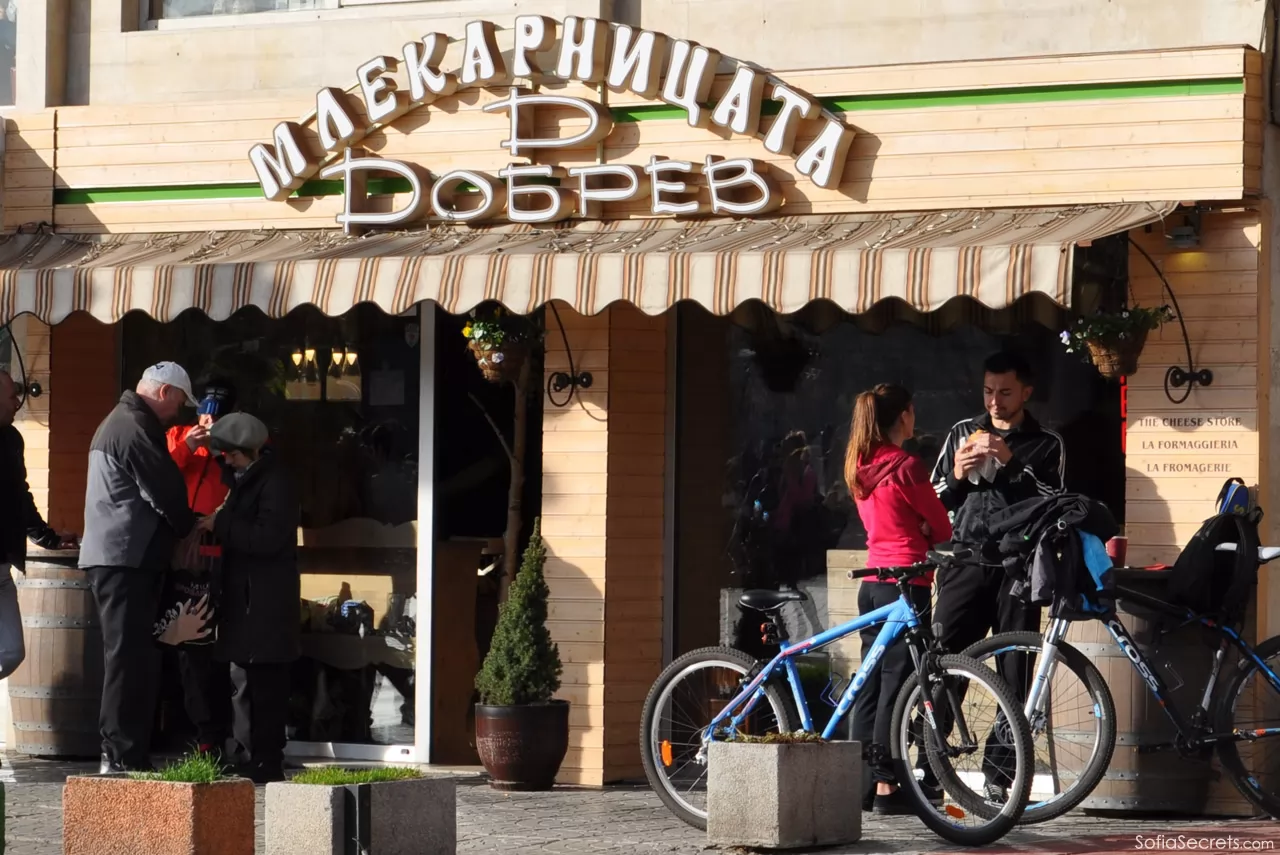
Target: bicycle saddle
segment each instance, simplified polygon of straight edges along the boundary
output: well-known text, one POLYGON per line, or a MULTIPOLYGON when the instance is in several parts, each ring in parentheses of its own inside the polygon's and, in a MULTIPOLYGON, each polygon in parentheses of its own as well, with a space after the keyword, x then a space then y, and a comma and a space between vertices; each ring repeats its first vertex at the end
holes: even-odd
POLYGON ((807 595, 800 591, 780 591, 762 589, 745 591, 739 598, 739 604, 743 607, 764 612, 778 609, 787 602, 795 602, 807 600, 807 595))
MULTIPOLYGON (((1258 560, 1259 564, 1265 564, 1280 557, 1280 547, 1272 547, 1260 546, 1258 549, 1258 560)), ((1237 543, 1221 543, 1216 546, 1216 551, 1235 552, 1237 548, 1237 543)))

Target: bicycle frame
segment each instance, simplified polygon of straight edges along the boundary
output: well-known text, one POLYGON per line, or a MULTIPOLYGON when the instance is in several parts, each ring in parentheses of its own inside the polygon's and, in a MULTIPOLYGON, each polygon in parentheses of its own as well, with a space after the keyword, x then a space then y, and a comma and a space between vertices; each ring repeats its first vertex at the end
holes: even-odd
POLYGON ((712 721, 706 730, 708 741, 713 741, 718 728, 726 724, 735 730, 750 714, 764 696, 764 685, 779 668, 783 669, 801 718, 801 726, 807 732, 813 732, 813 720, 803 693, 795 657, 818 649, 874 625, 883 624, 872 648, 845 690, 822 734, 823 739, 831 739, 837 726, 855 702, 858 693, 889 647, 898 642, 900 636, 920 626, 916 613, 904 594, 900 593, 898 600, 801 642, 785 647, 756 674, 742 691, 734 697, 712 721))
MULTIPOLYGON (((1226 741, 1253 741, 1260 738, 1280 735, 1280 727, 1218 734, 1211 731, 1206 723, 1215 686, 1228 650, 1233 646, 1243 658, 1253 662, 1276 692, 1280 694, 1280 677, 1261 660, 1253 649, 1237 632, 1208 618, 1137 591, 1117 586, 1115 596, 1145 608, 1183 621, 1183 626, 1198 623, 1218 636, 1220 640, 1211 671, 1192 722, 1188 722, 1174 701, 1168 686, 1116 614, 1101 619, 1120 650, 1131 663, 1176 729, 1180 746, 1143 746, 1150 751, 1171 747, 1183 747, 1192 751, 1226 741)), ((1024 708, 1029 721, 1035 729, 1043 722, 1042 704, 1047 686, 1057 659, 1057 646, 1064 640, 1071 621, 1053 618, 1046 630, 1036 673, 1024 708)))

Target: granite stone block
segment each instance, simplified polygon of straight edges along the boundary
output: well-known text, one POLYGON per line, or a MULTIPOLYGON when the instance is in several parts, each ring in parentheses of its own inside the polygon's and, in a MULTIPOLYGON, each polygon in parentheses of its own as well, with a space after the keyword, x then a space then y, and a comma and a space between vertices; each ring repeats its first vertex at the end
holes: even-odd
POLYGON ((708 810, 707 843, 714 847, 747 847, 786 849, 849 844, 858 841, 861 835, 862 751, 859 742, 776 744, 772 745, 716 742, 710 746, 708 778, 708 810))

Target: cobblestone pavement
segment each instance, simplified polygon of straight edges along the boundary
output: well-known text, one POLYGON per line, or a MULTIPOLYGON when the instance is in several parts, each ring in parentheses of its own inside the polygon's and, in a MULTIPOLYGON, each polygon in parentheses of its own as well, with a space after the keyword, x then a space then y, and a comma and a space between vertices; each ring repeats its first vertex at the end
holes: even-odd
MULTIPOLYGON (((474 776, 458 779, 458 852, 498 852, 520 855, 539 853, 673 853, 680 855, 710 853, 703 834, 674 819, 646 787, 613 787, 606 790, 560 789, 550 793, 506 794, 495 792, 474 776)), ((1280 848, 1280 824, 1251 821, 1192 821, 1177 819, 1118 820, 1097 818, 1078 813, 1046 825, 1017 829, 988 852, 1008 853, 1113 853, 1143 851, 1275 851, 1280 848)), ((8 855, 61 855, 61 783, 67 775, 93 772, 92 766, 19 759, 6 763, 0 775, 6 789, 8 855)), ((866 814, 862 842, 849 848, 821 850, 829 855, 885 855, 957 852, 956 848, 933 836, 913 818, 875 819, 866 814)), ((262 792, 259 788, 258 853, 265 852, 262 837, 262 792)))

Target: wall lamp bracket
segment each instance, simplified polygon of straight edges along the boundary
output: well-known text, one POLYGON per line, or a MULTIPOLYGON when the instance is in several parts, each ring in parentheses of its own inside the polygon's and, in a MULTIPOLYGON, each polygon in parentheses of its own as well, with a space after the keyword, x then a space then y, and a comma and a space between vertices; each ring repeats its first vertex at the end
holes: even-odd
POLYGON ((550 386, 551 390, 558 393, 572 387, 576 389, 589 389, 593 383, 593 377, 591 373, 586 371, 576 374, 571 374, 564 372, 553 372, 550 377, 550 386))
POLYGON ((1168 384, 1175 388, 1179 388, 1185 385, 1192 389, 1197 385, 1206 387, 1212 385, 1213 379, 1213 372, 1205 367, 1194 371, 1188 371, 1178 366, 1168 368, 1167 376, 1168 384))

